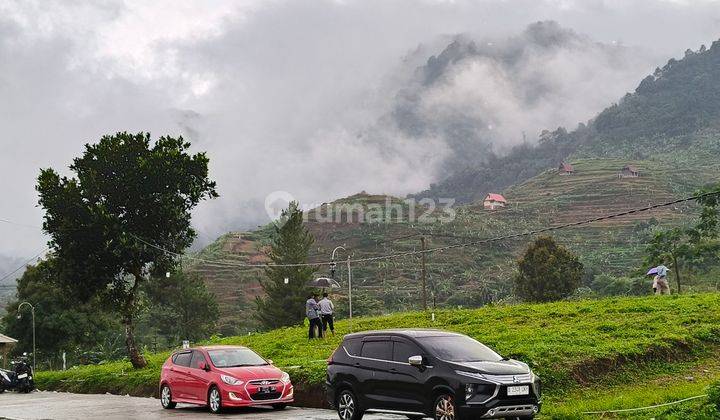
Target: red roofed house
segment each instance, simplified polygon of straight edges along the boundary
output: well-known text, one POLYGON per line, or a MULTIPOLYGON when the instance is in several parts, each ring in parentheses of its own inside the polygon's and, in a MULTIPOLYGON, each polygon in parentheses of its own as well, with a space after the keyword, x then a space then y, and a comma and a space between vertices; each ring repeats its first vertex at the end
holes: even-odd
POLYGON ((489 193, 485 198, 483 202, 483 205, 485 209, 493 210, 504 207, 507 203, 506 199, 502 195, 493 193, 489 193))
POLYGON ((559 165, 558 172, 561 175, 570 175, 574 173, 574 169, 572 165, 568 163, 563 162, 559 165))
POLYGON ((639 177, 639 171, 637 167, 633 165, 626 165, 626 166, 622 168, 621 172, 618 175, 619 178, 634 177, 639 177))

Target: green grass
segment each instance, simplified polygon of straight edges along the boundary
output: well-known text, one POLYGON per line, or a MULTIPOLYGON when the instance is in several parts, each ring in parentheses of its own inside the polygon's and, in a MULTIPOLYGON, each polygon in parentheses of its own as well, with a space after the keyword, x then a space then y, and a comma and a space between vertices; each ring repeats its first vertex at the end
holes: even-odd
MULTIPOLYGON (((666 363, 656 363, 643 370, 624 369, 621 375, 616 375, 611 382, 600 380, 591 386, 578 389, 560 398, 551 396, 546 399, 542 418, 567 419, 576 419, 585 418, 582 413, 634 409, 670 403, 706 394, 710 385, 720 381, 720 361, 717 357, 718 347, 708 355, 688 362, 666 363), (625 383, 616 383, 622 379, 625 383)), ((642 419, 652 418, 683 419, 703 419, 720 418, 720 413, 711 407, 706 397, 667 406, 638 411, 629 411, 617 413, 606 413, 595 416, 605 418, 642 419)))
MULTIPOLYGON (((248 336, 213 339, 213 343, 247 345, 287 370, 298 385, 298 393, 320 385, 324 379, 326 360, 347 332, 389 328, 438 328, 465 333, 491 346, 502 354, 525 361, 542 377, 547 396, 558 401, 583 389, 582 385, 603 378, 617 377, 616 373, 635 367, 639 369, 669 360, 686 360, 703 355, 720 342, 720 296, 715 293, 675 297, 619 298, 575 302, 490 306, 472 310, 442 310, 436 312, 436 322, 431 321, 429 314, 418 312, 403 313, 380 317, 355 319, 352 324, 346 320, 337 323, 338 335, 324 340, 307 341, 304 327, 286 328, 248 336)), ((134 371, 128 362, 112 362, 101 365, 80 367, 64 371, 37 372, 36 378, 40 389, 83 392, 151 395, 156 389, 160 367, 170 352, 148 355, 149 368, 134 371)))

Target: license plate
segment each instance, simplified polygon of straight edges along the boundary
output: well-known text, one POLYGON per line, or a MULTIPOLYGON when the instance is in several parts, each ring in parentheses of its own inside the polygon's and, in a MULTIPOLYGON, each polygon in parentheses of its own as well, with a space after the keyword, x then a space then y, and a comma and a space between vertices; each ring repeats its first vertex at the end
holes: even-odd
POLYGON ((22 379, 27 377, 29 375, 25 374, 21 374, 17 376, 18 379, 22 379))
POLYGON ((275 391, 274 387, 259 387, 258 390, 259 393, 271 393, 275 391))
POLYGON ((507 395, 509 396, 528 395, 529 393, 529 387, 528 385, 524 385, 522 386, 508 386, 507 389, 507 395))

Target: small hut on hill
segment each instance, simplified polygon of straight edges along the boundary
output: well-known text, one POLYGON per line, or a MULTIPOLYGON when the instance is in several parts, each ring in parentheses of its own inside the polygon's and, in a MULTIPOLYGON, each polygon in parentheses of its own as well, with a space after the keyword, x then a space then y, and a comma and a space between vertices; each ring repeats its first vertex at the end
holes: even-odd
POLYGON ((636 166, 632 165, 625 165, 618 174, 619 179, 620 178, 634 178, 639 177, 639 170, 636 166))
POLYGON ((500 194, 492 193, 488 193, 483 202, 484 209, 493 210, 504 207, 507 203, 506 199, 500 194))
POLYGON ((575 173, 573 166, 570 164, 562 161, 558 168, 558 173, 561 175, 571 175, 575 173))

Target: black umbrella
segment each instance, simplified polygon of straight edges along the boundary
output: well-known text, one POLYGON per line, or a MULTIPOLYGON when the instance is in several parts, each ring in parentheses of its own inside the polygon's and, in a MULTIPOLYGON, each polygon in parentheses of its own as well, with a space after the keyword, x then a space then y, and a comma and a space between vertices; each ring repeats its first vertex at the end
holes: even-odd
POLYGON ((326 288, 339 288, 341 287, 338 282, 333 279, 326 277, 320 277, 307 283, 307 285, 312 287, 325 289, 326 288))

